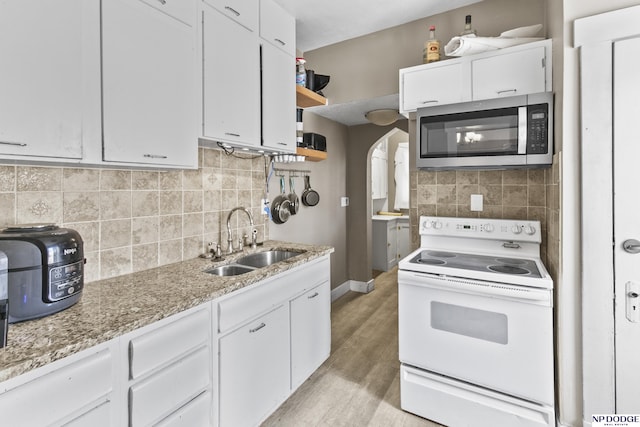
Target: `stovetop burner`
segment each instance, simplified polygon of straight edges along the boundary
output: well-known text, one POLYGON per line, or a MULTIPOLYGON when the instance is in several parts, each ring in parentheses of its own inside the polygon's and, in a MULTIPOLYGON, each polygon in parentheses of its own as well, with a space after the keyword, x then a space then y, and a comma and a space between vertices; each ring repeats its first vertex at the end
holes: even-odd
POLYGON ((421 264, 436 265, 440 265, 445 264, 445 261, 441 260, 442 259, 428 258, 419 258, 418 260, 417 258, 417 262, 421 264))
POLYGON ((449 258, 456 257, 455 253, 439 251, 431 251, 429 250, 424 252, 431 257, 440 258, 449 258))
POLYGON ((489 270, 500 273, 509 274, 523 275, 531 273, 530 271, 520 267, 511 265, 505 265, 492 265, 488 267, 489 270))

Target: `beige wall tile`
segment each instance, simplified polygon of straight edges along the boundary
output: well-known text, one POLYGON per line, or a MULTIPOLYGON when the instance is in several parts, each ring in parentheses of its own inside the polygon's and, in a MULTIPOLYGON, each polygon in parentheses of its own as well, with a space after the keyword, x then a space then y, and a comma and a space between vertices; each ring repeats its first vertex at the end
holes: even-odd
POLYGON ((120 248, 100 251, 100 276, 102 279, 107 278, 114 277, 130 273, 132 272, 132 268, 131 247, 127 247, 125 248, 120 248))
POLYGON ((484 185, 502 185, 503 181, 503 171, 479 171, 479 184, 484 185))
POLYGON ((541 207, 546 206, 546 185, 530 184, 528 192, 528 206, 534 206, 541 207))
POLYGON ((238 206, 238 199, 236 190, 222 190, 222 207, 221 205, 223 211, 227 211, 232 209, 238 206))
POLYGON ((51 223, 58 224, 62 223, 63 215, 63 209, 62 192, 17 192, 17 212, 16 219, 17 223, 51 223))
POLYGON ((463 184, 479 184, 479 171, 470 171, 460 170, 456 172, 456 182, 458 185, 463 184))
POLYGON ((182 199, 183 193, 180 191, 160 191, 159 208, 159 212, 161 215, 174 214, 180 214, 183 212, 182 203, 182 199))
POLYGON ((202 181, 203 177, 201 168, 197 170, 187 170, 183 171, 183 190, 201 190, 203 187, 202 181))
POLYGON ((151 268, 158 266, 158 243, 150 243, 152 244, 138 245, 134 245, 132 248, 132 265, 133 271, 139 271, 151 268))
POLYGON ((0 165, 0 192, 8 192, 15 191, 16 187, 16 175, 15 166, 8 166, 0 165))
POLYGON ((503 185, 484 184, 480 184, 479 187, 479 192, 483 197, 483 204, 491 206, 501 206, 503 203, 503 185))
POLYGON ((437 202, 437 190, 436 185, 419 185, 417 191, 417 197, 418 205, 422 205, 426 204, 431 205, 435 205, 437 202))
POLYGON ((61 191, 62 187, 62 169, 58 168, 36 167, 18 166, 16 170, 17 187, 17 191, 61 191))
POLYGON ((191 214, 183 214, 183 237, 190 237, 198 235, 202 235, 204 230, 203 227, 203 221, 204 221, 202 213, 195 213, 191 214))
POLYGON ((455 204, 457 199, 456 195, 457 193, 455 184, 453 185, 441 185, 439 184, 436 186, 437 202, 438 205, 443 204, 449 205, 450 204, 455 204))
POLYGON ((222 189, 222 172, 218 169, 206 169, 203 173, 203 190, 207 191, 218 190, 222 189))
POLYGON ((170 215, 166 216, 161 216, 159 219, 159 241, 167 240, 171 240, 181 238, 183 233, 182 231, 183 227, 182 222, 182 215, 170 215))
POLYGON ((136 245, 157 242, 159 239, 159 225, 160 219, 156 216, 133 218, 131 222, 132 224, 131 236, 132 244, 136 245))
POLYGON ((203 212, 203 191, 184 191, 184 207, 183 212, 186 213, 203 212))
POLYGON ((527 185, 504 185, 503 190, 503 206, 520 207, 526 207, 527 205, 528 196, 527 185))
POLYGON ((458 184, 456 189, 457 197, 457 204, 462 205, 470 205, 471 195, 474 194, 479 194, 479 188, 477 184, 458 184))
POLYGON ((438 204, 437 207, 437 216, 448 217, 456 217, 457 215, 457 205, 453 204, 449 205, 450 204, 438 204))
POLYGON ((456 171, 439 171, 437 172, 436 173, 436 183, 439 185, 452 185, 456 184, 456 171))
POLYGON ((159 265, 163 265, 181 261, 183 259, 182 252, 182 239, 171 240, 163 241, 159 242, 159 249, 158 253, 159 259, 159 265))
POLYGON ((16 222, 15 214, 16 210, 15 193, 0 193, 0 227, 8 225, 14 225, 16 222))
POLYGON ((204 240, 202 235, 197 236, 189 237, 183 240, 183 258, 186 259, 196 258, 197 257, 205 252, 205 245, 204 240))
MULTIPOLYGON (((85 253, 85 258, 87 252, 98 252, 100 248, 100 223, 96 221, 93 222, 66 223, 64 226, 75 230, 79 233, 83 241, 83 249, 85 253)), ((99 273, 98 268, 95 272, 99 273)))
POLYGON ((100 253, 97 251, 93 252, 89 252, 85 251, 84 256, 86 260, 83 271, 83 278, 85 283, 95 281, 100 279, 100 253))
POLYGON ((182 190, 182 171, 168 171, 166 172, 160 172, 159 177, 159 184, 161 190, 182 190))
POLYGON ((132 171, 132 180, 133 190, 159 190, 159 172, 153 171, 132 171))
POLYGON ((417 184, 418 186, 425 185, 434 185, 437 183, 436 176, 436 172, 430 171, 418 171, 417 174, 417 184))
POLYGON ((117 190, 131 190, 132 186, 131 181, 131 171, 119 170, 101 170, 100 184, 100 188, 102 191, 117 190))
POLYGON ((528 211, 526 207, 503 206, 503 216, 505 219, 526 220, 528 217, 528 211))
POLYGON ((96 191, 92 192, 63 192, 63 219, 64 223, 86 221, 96 221, 100 219, 100 193, 96 191))
POLYGON ((528 170, 504 170, 503 173, 503 184, 508 185, 519 185, 517 184, 523 185, 527 184, 528 180, 528 170))
POLYGON ((217 150, 204 150, 203 155, 203 168, 213 168, 217 169, 221 167, 221 151, 217 150))
POLYGON ((63 191, 72 192, 77 192, 98 191, 100 188, 100 170, 96 169, 66 168, 63 171, 63 191))
POLYGON ((155 215, 158 215, 159 211, 159 191, 132 191, 132 217, 143 217, 155 215))
POLYGON ((132 213, 131 200, 131 191, 102 191, 100 194, 100 218, 103 220, 130 218, 132 213))
POLYGON ((100 234, 100 250, 118 248, 131 245, 131 222, 130 218, 125 220, 120 220, 102 221, 100 225, 101 229, 100 234))

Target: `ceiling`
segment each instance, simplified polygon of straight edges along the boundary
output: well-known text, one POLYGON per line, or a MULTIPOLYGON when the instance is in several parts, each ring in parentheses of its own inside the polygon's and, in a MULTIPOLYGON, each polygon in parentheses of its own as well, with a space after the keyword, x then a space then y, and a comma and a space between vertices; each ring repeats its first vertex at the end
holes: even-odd
MULTIPOLYGON (((274 0, 296 18, 296 46, 299 51, 305 52, 357 37, 400 25, 480 1, 481 0, 403 0, 397 1, 379 0, 274 0)), ((314 113, 349 126, 368 123, 364 116, 367 111, 383 108, 398 108, 398 95, 393 95, 380 98, 313 108, 314 113)))

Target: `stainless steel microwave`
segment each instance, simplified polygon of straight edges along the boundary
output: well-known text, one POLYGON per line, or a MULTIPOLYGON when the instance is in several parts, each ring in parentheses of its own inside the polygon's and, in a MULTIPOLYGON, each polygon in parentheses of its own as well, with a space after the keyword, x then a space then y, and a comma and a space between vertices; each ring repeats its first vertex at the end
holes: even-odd
POLYGON ((545 167, 551 165, 553 153, 553 92, 540 93, 422 108, 417 111, 417 157, 416 164, 418 168, 439 170, 454 169, 501 169, 545 167))

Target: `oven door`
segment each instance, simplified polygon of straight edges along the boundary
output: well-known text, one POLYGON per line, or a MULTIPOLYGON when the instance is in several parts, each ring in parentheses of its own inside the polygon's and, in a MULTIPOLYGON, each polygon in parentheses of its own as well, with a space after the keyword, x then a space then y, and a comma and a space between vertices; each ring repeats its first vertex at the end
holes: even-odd
POLYGON ((399 356, 402 363, 521 398, 549 405, 554 404, 554 387, 552 305, 552 290, 541 289, 452 277, 446 277, 402 270, 398 272, 399 292, 399 356))

